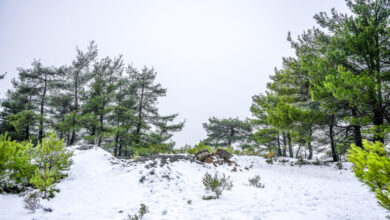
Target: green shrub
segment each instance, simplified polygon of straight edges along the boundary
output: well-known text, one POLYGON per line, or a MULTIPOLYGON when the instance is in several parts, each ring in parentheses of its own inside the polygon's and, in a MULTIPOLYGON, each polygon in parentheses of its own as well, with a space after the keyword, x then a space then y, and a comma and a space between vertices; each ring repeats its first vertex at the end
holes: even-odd
POLYGON ((134 157, 142 156, 146 156, 155 154, 166 153, 170 153, 172 150, 171 146, 170 146, 167 144, 150 144, 146 147, 139 147, 134 149, 134 157))
POLYGON ((145 214, 149 212, 148 208, 145 204, 141 203, 140 207, 137 214, 132 215, 128 215, 128 216, 127 220, 141 220, 145 214))
POLYGON ((190 154, 194 154, 201 150, 207 149, 209 152, 213 152, 212 148, 210 146, 206 145, 202 142, 201 141, 198 145, 193 148, 189 149, 188 152, 190 154))
POLYGON ((0 136, 0 192, 19 192, 25 190, 26 187, 33 186, 45 194, 42 197, 47 198, 54 196, 54 184, 57 183, 66 176, 64 172, 69 169, 72 162, 71 158, 72 152, 67 151, 63 142, 63 140, 59 140, 58 136, 54 131, 50 131, 45 139, 34 148, 31 142, 23 142, 19 143, 15 141, 11 141, 9 137, 5 134, 0 136))
MULTIPOLYGON (((231 190, 233 186, 232 182, 230 179, 230 177, 226 177, 224 173, 221 178, 219 178, 217 173, 215 173, 214 177, 210 174, 208 173, 207 172, 203 178, 203 186, 204 184, 206 190, 214 192, 216 195, 215 199, 216 198, 217 200, 224 190, 231 190)), ((202 197, 206 200, 208 200, 204 198, 211 198, 209 197, 202 197)))
POLYGON ((353 163, 353 169, 355 173, 359 180, 368 185, 373 192, 375 192, 378 199, 378 203, 383 207, 390 210, 390 153, 388 149, 386 149, 383 143, 379 142, 374 143, 364 140, 363 144, 365 149, 353 145, 349 152, 347 159, 353 163))
POLYGON ((6 133, 0 136, 0 192, 4 191, 7 192, 18 192, 23 191, 25 187, 29 185, 29 180, 33 175, 35 167, 31 162, 32 158, 31 156, 32 146, 31 142, 25 142, 19 143, 15 141, 10 140, 6 133))
POLYGON ((243 153, 238 149, 237 149, 233 151, 233 154, 237 155, 241 155, 243 153))

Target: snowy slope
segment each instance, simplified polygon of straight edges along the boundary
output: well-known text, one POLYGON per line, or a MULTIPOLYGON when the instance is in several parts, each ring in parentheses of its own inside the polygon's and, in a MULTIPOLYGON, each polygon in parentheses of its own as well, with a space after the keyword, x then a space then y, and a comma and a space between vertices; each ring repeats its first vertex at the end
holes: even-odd
POLYGON ((182 161, 147 169, 144 164, 125 165, 100 148, 95 148, 85 151, 75 150, 74 163, 67 178, 57 186, 61 191, 54 199, 42 202, 43 206, 52 208, 54 212, 46 213, 40 210, 35 213, 31 213, 23 208, 23 198, 16 195, 0 195, 0 219, 10 220, 29 219, 125 219, 127 215, 136 213, 141 203, 146 204, 151 212, 145 215, 144 219, 247 219, 360 219, 364 220, 375 219, 386 219, 387 211, 378 206, 374 194, 370 193, 367 188, 357 181, 351 170, 338 170, 332 167, 306 166, 299 167, 279 164, 269 165, 265 163, 264 159, 257 157, 241 156, 232 158, 240 165, 241 171, 231 172, 232 167, 226 165, 215 168, 211 166, 182 161), (225 191, 219 200, 202 201, 202 196, 206 194, 201 181, 205 171, 229 174, 234 184, 232 191, 225 191), (265 184, 265 188, 255 188, 247 185, 249 179, 257 174, 261 175, 261 182, 265 184), (140 184, 139 179, 145 175, 145 181, 140 184), (248 171, 243 168, 252 166, 248 171))

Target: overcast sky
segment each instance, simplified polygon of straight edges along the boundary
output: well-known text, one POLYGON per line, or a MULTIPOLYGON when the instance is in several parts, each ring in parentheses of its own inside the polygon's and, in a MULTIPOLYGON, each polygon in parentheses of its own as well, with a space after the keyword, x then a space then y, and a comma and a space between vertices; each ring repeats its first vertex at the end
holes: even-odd
POLYGON ((112 0, 101 1, 93 0, 87 1, 75 0, 71 1, 37 0, 0 0, 0 73, 9 72, 4 80, 0 81, 0 96, 4 96, 5 91, 11 87, 10 80, 17 75, 16 67, 28 67, 34 59, 39 59, 47 66, 58 66, 71 63, 75 56, 76 45, 84 49, 92 39, 98 44, 99 58, 123 54, 125 62, 140 68, 145 65, 154 67, 158 73, 157 80, 168 90, 167 97, 160 99, 160 109, 162 113, 179 113, 179 120, 187 119, 184 130, 173 137, 178 146, 197 143, 207 135, 201 125, 210 117, 238 117, 242 119, 252 116, 249 111, 252 96, 264 91, 274 68, 280 66, 282 56, 289 56, 294 54, 286 39, 288 30, 294 37, 316 24, 312 16, 319 11, 328 11, 333 7, 343 12, 347 12, 344 0, 237 0, 233 1, 223 0, 158 0, 130 0, 126 1, 112 0))

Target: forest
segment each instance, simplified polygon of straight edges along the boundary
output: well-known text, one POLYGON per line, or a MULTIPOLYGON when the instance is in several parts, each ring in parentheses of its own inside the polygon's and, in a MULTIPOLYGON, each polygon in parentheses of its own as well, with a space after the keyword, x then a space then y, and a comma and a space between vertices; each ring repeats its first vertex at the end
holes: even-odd
MULTIPOLYGON (((0 123, 0 192, 21 192, 30 186, 43 192, 42 198, 53 198, 56 191, 54 184, 67 177, 65 173, 72 165, 72 154, 64 149, 79 145, 96 146, 105 150, 117 158, 133 159, 158 154, 195 154, 204 150, 212 152, 221 149, 237 156, 262 156, 271 164, 279 159, 306 161, 310 163, 335 163, 342 167, 342 162, 351 162, 355 176, 375 193, 381 206, 390 210, 390 119, 390 2, 385 0, 346 0, 350 13, 341 13, 334 9, 327 13, 321 12, 313 15, 317 25, 295 37, 289 32, 286 39, 296 55, 281 58, 282 66, 269 73, 266 90, 253 95, 247 118, 210 116, 208 121, 201 122, 207 137, 194 145, 177 146, 171 138, 185 127, 185 121, 178 121, 178 113, 164 115, 159 112, 159 99, 167 95, 167 89, 156 80, 157 72, 153 67, 144 66, 141 70, 126 62, 122 56, 98 58, 98 47, 92 40, 87 48, 77 49, 72 63, 59 66, 47 66, 39 60, 33 60, 30 67, 17 69, 17 77, 12 80, 12 86, 1 100, 0 123)), ((209 181, 222 181, 207 173, 202 183, 211 190, 209 181)), ((229 190, 234 186, 227 184, 225 188, 229 190)), ((265 188, 260 183, 257 188, 265 188)))
POLYGON ((34 60, 30 68, 20 68, 18 78, 12 81, 13 89, 8 91, 5 98, 2 102, 1 121, 1 133, 7 132, 11 139, 21 141, 30 140, 34 143, 41 142, 47 131, 53 129, 58 133, 60 139, 64 139, 67 145, 72 145, 80 139, 112 150, 114 154, 120 156, 136 152, 152 153, 154 148, 164 151, 172 150, 174 143, 169 141, 173 133, 182 129, 184 122, 172 123, 178 114, 166 115, 159 115, 157 104, 158 98, 165 96, 166 90, 159 83, 155 82, 156 74, 154 68, 144 67, 141 71, 129 65, 125 69, 122 57, 111 58, 107 57, 100 60, 96 58, 98 53, 96 44, 92 41, 88 48, 84 51, 78 49, 76 57, 71 65, 66 65, 59 67, 45 67, 40 61, 34 60))

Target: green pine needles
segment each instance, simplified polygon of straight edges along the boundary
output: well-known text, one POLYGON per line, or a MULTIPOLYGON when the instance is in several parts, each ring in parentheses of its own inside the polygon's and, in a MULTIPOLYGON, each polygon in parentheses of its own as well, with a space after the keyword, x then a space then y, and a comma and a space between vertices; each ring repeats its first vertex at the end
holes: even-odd
POLYGON ((366 184, 370 187, 371 191, 375 192, 378 199, 378 203, 383 207, 390 210, 390 151, 385 147, 383 143, 379 142, 375 142, 375 143, 363 140, 364 149, 352 144, 352 147, 349 151, 348 160, 354 164, 353 169, 355 173, 359 180, 366 184))

